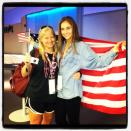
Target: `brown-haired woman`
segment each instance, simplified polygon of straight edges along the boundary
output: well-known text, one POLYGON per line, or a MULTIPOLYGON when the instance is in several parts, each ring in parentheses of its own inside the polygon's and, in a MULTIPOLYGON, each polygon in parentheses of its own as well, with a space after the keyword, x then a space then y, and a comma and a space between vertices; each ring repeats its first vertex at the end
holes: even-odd
MULTIPOLYGON (((82 95, 81 79, 77 80, 73 79, 72 76, 73 74, 83 68, 93 69, 100 68, 107 66, 111 63, 117 54, 118 50, 118 48, 121 42, 119 42, 108 52, 105 55, 101 56, 96 55, 91 49, 88 44, 86 44, 80 40, 80 37, 78 31, 77 25, 73 19, 72 17, 66 16, 68 17, 63 17, 59 24, 58 37, 58 55, 59 67, 59 71, 58 75, 62 76, 62 89, 58 91, 57 95, 56 108, 56 113, 55 111, 56 117, 56 124, 61 125, 65 125, 67 124, 72 125, 76 125, 80 124, 79 118, 80 110, 80 103, 82 95)), ((122 41, 122 44, 125 45, 126 41, 122 41)))

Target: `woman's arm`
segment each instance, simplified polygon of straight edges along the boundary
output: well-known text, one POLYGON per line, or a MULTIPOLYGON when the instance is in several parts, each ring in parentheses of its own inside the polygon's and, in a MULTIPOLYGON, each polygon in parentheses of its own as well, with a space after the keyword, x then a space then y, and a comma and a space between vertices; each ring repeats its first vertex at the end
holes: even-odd
POLYGON ((30 62, 31 57, 30 54, 27 53, 25 56, 24 61, 24 65, 21 70, 22 77, 25 77, 30 74, 31 70, 32 70, 32 66, 30 62))
POLYGON ((104 54, 100 56, 99 56, 89 47, 90 46, 84 43, 81 44, 80 58, 81 68, 86 68, 91 69, 102 68, 108 66, 110 63, 111 65, 111 63, 115 57, 116 57, 119 50, 118 47, 119 49, 120 42, 118 42, 114 47, 114 48, 104 54))

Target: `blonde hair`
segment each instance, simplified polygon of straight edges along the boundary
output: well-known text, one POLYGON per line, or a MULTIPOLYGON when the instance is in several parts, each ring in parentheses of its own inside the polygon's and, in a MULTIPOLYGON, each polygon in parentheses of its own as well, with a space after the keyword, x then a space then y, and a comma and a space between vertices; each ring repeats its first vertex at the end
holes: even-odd
POLYGON ((47 26, 45 27, 44 27, 40 29, 38 38, 39 44, 39 52, 42 57, 44 61, 48 61, 47 60, 45 56, 45 48, 43 42, 42 44, 42 39, 44 35, 45 35, 47 31, 51 31, 54 36, 55 40, 54 51, 55 55, 57 53, 57 49, 56 40, 55 34, 53 28, 51 26, 47 26))

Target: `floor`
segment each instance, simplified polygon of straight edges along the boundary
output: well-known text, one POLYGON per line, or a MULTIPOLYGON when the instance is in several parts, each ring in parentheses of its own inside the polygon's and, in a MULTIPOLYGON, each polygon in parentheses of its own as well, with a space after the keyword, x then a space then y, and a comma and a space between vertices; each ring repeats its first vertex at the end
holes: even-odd
MULTIPOLYGON (((111 115, 102 113, 95 111, 82 107, 81 106, 80 115, 80 128, 121 128, 126 127, 127 120, 127 116, 125 115, 111 115)), ((29 122, 22 122, 22 123, 11 121, 9 118, 9 114, 14 111, 22 108, 22 99, 17 96, 14 94, 9 90, 9 86, 8 82, 10 75, 10 70, 6 70, 8 69, 4 70, 4 82, 3 99, 2 116, 4 117, 2 118, 3 126, 6 128, 12 128, 10 127, 17 128, 15 127, 19 126, 23 128, 23 127, 27 128, 26 127, 30 128, 29 122)), ((53 121, 54 126, 55 125, 55 121, 53 121)))

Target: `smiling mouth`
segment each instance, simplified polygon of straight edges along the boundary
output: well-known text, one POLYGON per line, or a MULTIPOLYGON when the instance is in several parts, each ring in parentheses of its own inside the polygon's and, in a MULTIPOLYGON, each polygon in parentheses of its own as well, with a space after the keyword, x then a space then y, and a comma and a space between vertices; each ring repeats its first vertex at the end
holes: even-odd
POLYGON ((51 46, 55 44, 53 43, 48 44, 51 45, 51 46))
POLYGON ((69 37, 69 35, 65 35, 65 37, 69 37))

